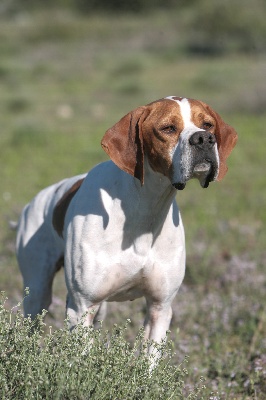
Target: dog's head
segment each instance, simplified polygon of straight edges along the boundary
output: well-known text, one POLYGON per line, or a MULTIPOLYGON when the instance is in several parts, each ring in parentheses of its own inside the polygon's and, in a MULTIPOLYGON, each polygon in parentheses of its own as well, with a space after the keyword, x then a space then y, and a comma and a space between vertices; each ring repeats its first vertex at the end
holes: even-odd
POLYGON ((198 178, 202 187, 206 188, 211 181, 222 179, 227 171, 226 160, 237 142, 237 135, 235 130, 224 122, 219 115, 206 104, 196 100, 171 96, 138 108, 129 113, 105 133, 101 143, 103 148, 118 167, 140 180, 144 184, 144 155, 146 156, 152 169, 166 176, 174 187, 181 190, 185 187, 187 181, 192 178, 198 178))

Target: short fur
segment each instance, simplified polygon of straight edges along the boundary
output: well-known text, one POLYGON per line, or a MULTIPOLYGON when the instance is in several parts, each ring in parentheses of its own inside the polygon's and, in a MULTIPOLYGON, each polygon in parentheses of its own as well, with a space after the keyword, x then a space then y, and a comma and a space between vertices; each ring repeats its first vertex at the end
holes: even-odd
POLYGON ((203 102, 171 96, 133 110, 106 132, 102 140, 102 146, 112 160, 98 165, 87 174, 64 180, 43 190, 23 210, 18 228, 17 241, 17 255, 25 286, 30 288, 30 294, 25 300, 25 314, 35 316, 50 305, 53 276, 64 259, 66 284, 68 292, 67 309, 71 330, 80 320, 84 313, 88 312, 84 323, 89 326, 98 319, 103 319, 105 302, 133 300, 144 295, 147 305, 147 312, 145 320, 145 337, 159 342, 164 338, 169 326, 172 314, 171 304, 182 282, 185 271, 185 236, 180 213, 175 199, 178 189, 183 189, 190 178, 198 178, 202 187, 206 187, 215 179, 221 180, 227 171, 226 160, 236 143, 237 135, 233 128, 223 122, 220 116, 203 102))

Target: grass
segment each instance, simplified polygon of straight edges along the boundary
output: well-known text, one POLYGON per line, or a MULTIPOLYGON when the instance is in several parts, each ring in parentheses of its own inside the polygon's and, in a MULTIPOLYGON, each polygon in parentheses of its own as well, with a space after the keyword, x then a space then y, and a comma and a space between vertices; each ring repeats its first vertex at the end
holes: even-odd
MULTIPOLYGON (((175 353, 170 361, 177 366, 189 355, 188 371, 184 385, 184 397, 200 382, 201 375, 205 377, 204 399, 264 399, 266 370, 265 271, 265 184, 264 173, 266 138, 264 134, 266 93, 264 74, 266 59, 264 55, 226 54, 222 57, 196 57, 184 53, 184 33, 176 12, 163 12, 137 16, 123 15, 108 17, 104 15, 78 16, 66 11, 20 13, 16 17, 0 20, 0 167, 1 171, 0 216, 0 289, 7 293, 8 299, 5 304, 7 312, 21 300, 21 280, 14 253, 15 232, 10 230, 8 221, 17 219, 22 207, 42 188, 62 178, 89 170, 93 165, 107 159, 100 147, 100 140, 106 130, 131 109, 161 97, 173 94, 201 99, 214 107, 239 133, 239 141, 229 160, 229 171, 224 181, 210 185, 207 191, 202 190, 197 182, 191 181, 177 198, 185 225, 187 245, 187 266, 186 277, 173 305, 174 313, 170 337, 175 345, 175 353)), ((133 343, 143 321, 144 303, 140 300, 129 303, 110 304, 108 317, 103 328, 111 330, 114 323, 123 326, 129 317, 132 322, 124 332, 125 339, 133 343)), ((48 336, 35 338, 37 342, 54 337, 60 342, 64 328, 65 287, 63 273, 56 276, 53 303, 46 318, 48 336)), ((38 356, 29 359, 37 372, 41 367, 38 356)), ((51 360, 47 346, 43 354, 51 360)), ((23 346, 25 353, 28 345, 27 340, 23 346)))

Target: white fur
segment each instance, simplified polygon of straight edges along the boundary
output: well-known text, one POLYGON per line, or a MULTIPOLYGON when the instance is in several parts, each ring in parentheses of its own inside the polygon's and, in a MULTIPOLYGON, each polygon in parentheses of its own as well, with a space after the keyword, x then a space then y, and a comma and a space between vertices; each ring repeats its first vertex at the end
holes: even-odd
POLYGON ((191 108, 188 99, 184 98, 181 100, 177 100, 173 98, 175 96, 170 96, 166 98, 175 102, 179 105, 184 127, 180 135, 178 142, 171 152, 171 156, 173 164, 173 173, 172 182, 186 182, 190 163, 191 159, 191 146, 189 146, 189 139, 194 132, 201 130, 191 120, 191 108))
MULTIPOLYGON (((121 170, 111 161, 105 162, 98 165, 88 173, 82 185, 70 203, 64 222, 63 240, 56 232, 52 223, 54 207, 68 189, 83 176, 79 176, 62 181, 43 190, 23 210, 18 228, 17 241, 17 255, 25 286, 30 288, 30 295, 25 300, 25 314, 31 314, 33 318, 44 309, 48 309, 51 301, 51 289, 57 261, 64 254, 65 262, 65 275, 68 292, 67 311, 72 329, 80 320, 83 314, 89 312, 84 323, 89 326, 99 318, 103 318, 105 302, 131 300, 144 296, 147 304, 147 312, 145 320, 145 337, 159 342, 164 338, 169 326, 172 313, 171 304, 183 280, 185 269, 185 238, 181 217, 175 200, 176 192, 168 178, 151 168, 145 154, 144 170, 145 174, 143 187, 138 180, 121 170)), ((200 129, 191 122, 190 107, 187 98, 178 102, 184 123, 184 129, 175 148, 172 152, 174 175, 172 183, 186 178, 184 173, 189 163, 190 154, 188 140, 191 134, 200 129)))
MULTIPOLYGON (((146 336, 157 341, 161 340, 169 326, 171 313, 171 303, 183 279, 185 267, 185 249, 183 225, 175 200, 176 192, 163 175, 153 172, 147 162, 145 172, 145 184, 142 188, 140 184, 109 161, 98 166, 90 172, 70 206, 66 217, 64 236, 68 238, 65 250, 65 267, 68 296, 67 312, 70 317, 70 326, 75 326, 85 312, 89 309, 97 308, 104 301, 119 301, 132 300, 142 296, 146 298, 149 316, 146 320, 146 336), (96 173, 102 179, 95 180, 96 173), (125 190, 130 186, 130 194, 125 190), (95 195, 98 201, 95 206, 95 195), (87 196, 91 192, 94 196, 87 196)), ((93 316, 88 314, 87 324, 92 324, 93 316)))

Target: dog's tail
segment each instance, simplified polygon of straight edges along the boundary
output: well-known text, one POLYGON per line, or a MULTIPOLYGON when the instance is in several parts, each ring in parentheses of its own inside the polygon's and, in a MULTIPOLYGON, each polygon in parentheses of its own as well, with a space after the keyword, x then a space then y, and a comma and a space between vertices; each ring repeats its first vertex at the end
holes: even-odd
POLYGON ((15 231, 16 229, 17 231, 18 225, 18 221, 9 220, 9 227, 10 229, 15 231))

